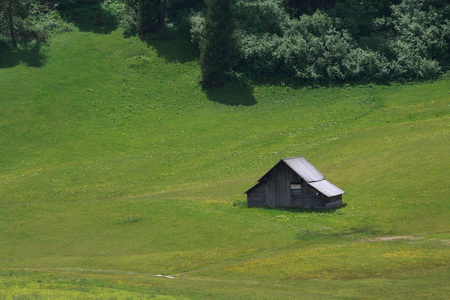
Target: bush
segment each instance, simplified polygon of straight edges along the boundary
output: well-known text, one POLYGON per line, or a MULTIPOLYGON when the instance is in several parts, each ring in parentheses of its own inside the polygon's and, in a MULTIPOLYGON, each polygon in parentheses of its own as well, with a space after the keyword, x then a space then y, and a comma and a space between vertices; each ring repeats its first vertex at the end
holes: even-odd
MULTIPOLYGON (((281 72, 289 76, 295 76, 301 79, 314 80, 330 79, 335 80, 342 80, 347 78, 346 69, 343 65, 343 61, 349 54, 354 45, 353 41, 346 31, 337 31, 334 27, 332 19, 322 12, 317 12, 312 15, 304 15, 298 20, 285 19, 283 23, 282 32, 273 33, 265 32, 255 32, 250 34, 240 28, 239 36, 241 47, 240 68, 247 69, 260 74, 273 74, 281 72)), ((284 12, 277 9, 275 13, 281 13, 287 16, 284 12)), ((266 26, 260 25, 259 29, 264 30, 266 26)))
POLYGON ((431 6, 425 6, 422 0, 404 0, 398 5, 392 6, 392 19, 387 21, 395 28, 396 36, 391 45, 391 51, 394 53, 397 64, 397 76, 410 79, 417 79, 428 78, 434 76, 440 72, 440 68, 437 60, 444 58, 448 58, 450 36, 449 33, 449 20, 444 20, 442 12, 431 6))
POLYGON ((388 80, 392 78, 392 71, 390 67, 390 64, 386 58, 378 53, 374 51, 370 50, 364 50, 360 48, 354 48, 356 49, 351 49, 347 56, 343 59, 342 64, 348 79, 355 80, 357 81, 362 79, 378 81, 384 81, 388 80))
POLYGON ((253 73, 268 74, 273 74, 281 70, 283 66, 282 61, 283 57, 279 56, 276 52, 282 43, 282 38, 276 35, 262 34, 257 35, 245 34, 239 31, 238 35, 239 43, 241 46, 239 60, 239 69, 243 71, 249 71, 253 73))
POLYGON ((128 14, 125 15, 120 23, 124 30, 124 35, 127 37, 133 36, 137 34, 137 27, 135 11, 134 10, 130 10, 128 14))
POLYGON ((347 75, 342 65, 343 61, 354 47, 354 43, 352 39, 345 30, 337 31, 334 26, 331 18, 327 15, 321 12, 317 12, 312 15, 303 15, 294 25, 295 30, 300 32, 302 37, 305 41, 306 51, 306 63, 297 65, 297 76, 301 78, 318 80, 323 79, 341 80, 346 79, 347 75))
POLYGON ((115 24, 116 25, 122 22, 125 12, 125 6, 123 1, 121 0, 104 0, 101 4, 101 8, 103 16, 104 14, 105 23, 115 24))
POLYGON ((253 2, 245 1, 238 1, 235 6, 235 17, 237 21, 237 27, 242 31, 248 34, 253 35, 261 33, 276 34, 280 36, 283 35, 289 26, 290 20, 288 16, 280 6, 279 8, 278 2, 273 0, 266 0, 264 1, 257 1, 253 2))
POLYGON ((328 12, 331 17, 336 20, 339 29, 346 29, 351 34, 353 38, 359 41, 360 38, 367 36, 371 36, 374 31, 373 19, 384 17, 389 17, 391 14, 390 6, 400 1, 396 0, 367 0, 363 1, 347 0, 337 2, 335 7, 329 10, 328 12))
POLYGON ((60 13, 56 10, 52 10, 38 15, 36 19, 37 20, 36 24, 40 29, 40 30, 45 32, 49 35, 51 35, 63 32, 71 31, 75 28, 72 24, 67 22, 62 19, 60 13))
POLYGON ((205 24, 205 20, 203 14, 200 12, 196 12, 192 13, 188 16, 190 25, 190 32, 191 42, 195 44, 198 48, 200 41, 201 37, 205 24))

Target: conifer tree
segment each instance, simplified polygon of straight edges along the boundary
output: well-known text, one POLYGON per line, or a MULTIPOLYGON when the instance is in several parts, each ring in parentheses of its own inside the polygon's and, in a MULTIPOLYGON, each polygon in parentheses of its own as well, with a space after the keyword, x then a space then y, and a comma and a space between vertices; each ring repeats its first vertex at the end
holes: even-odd
POLYGON ((161 5, 160 0, 137 0, 137 16, 136 14, 138 30, 140 35, 150 32, 152 32, 158 29, 161 21, 161 5))
POLYGON ((125 4, 126 12, 128 16, 134 19, 138 33, 142 36, 149 32, 153 32, 158 29, 164 26, 164 22, 166 5, 166 0, 125 0, 125 4))
POLYGON ((5 0, 0 2, 0 32, 4 34, 9 36, 13 47, 17 48, 19 31, 23 26, 23 20, 27 14, 26 8, 22 2, 17 0, 5 0))
POLYGON ((36 20, 30 10, 30 0, 0 0, 0 34, 8 37, 13 47, 17 48, 19 44, 27 44, 32 41, 42 42, 46 40, 46 31, 36 26, 36 20))
POLYGON ((222 88, 225 82, 225 73, 230 71, 236 63, 239 51, 237 40, 234 35, 234 31, 235 27, 230 0, 206 0, 207 9, 205 19, 205 25, 200 43, 200 63, 202 75, 202 84, 204 88, 222 88))

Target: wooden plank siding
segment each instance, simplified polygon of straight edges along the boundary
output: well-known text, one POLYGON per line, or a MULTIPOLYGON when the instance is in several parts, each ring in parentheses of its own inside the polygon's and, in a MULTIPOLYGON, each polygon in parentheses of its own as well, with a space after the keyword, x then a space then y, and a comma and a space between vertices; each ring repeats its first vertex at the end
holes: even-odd
POLYGON ((264 184, 260 182, 250 190, 248 192, 247 200, 248 206, 258 207, 259 206, 265 206, 266 204, 266 197, 265 186, 264 184))
POLYGON ((268 173, 263 180, 266 184, 266 202, 268 207, 291 207, 291 196, 290 187, 291 183, 299 183, 299 176, 294 172, 285 163, 280 163, 268 173))
POLYGON ((302 188, 298 189, 292 189, 292 186, 290 190, 291 194, 291 207, 303 207, 303 186, 302 181, 304 180, 299 180, 299 181, 298 185, 302 188))

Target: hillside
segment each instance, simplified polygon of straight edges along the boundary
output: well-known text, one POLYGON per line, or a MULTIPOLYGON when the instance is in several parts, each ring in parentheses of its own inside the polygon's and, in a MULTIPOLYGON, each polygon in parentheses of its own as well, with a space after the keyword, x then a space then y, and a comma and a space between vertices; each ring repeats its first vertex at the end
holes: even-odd
POLYGON ((120 31, 103 34, 75 31, 54 36, 48 47, 24 53, 2 53, 0 69, 0 296, 8 298, 72 297, 99 298, 213 299, 363 297, 445 298, 448 294, 449 236, 448 211, 450 78, 415 84, 370 85, 318 88, 257 84, 248 86, 232 83, 220 91, 205 93, 198 84, 200 73, 195 52, 181 39, 144 43, 136 38, 124 39, 120 31), (281 158, 303 154, 333 183, 345 190, 344 207, 330 212, 246 208, 244 192, 281 158))

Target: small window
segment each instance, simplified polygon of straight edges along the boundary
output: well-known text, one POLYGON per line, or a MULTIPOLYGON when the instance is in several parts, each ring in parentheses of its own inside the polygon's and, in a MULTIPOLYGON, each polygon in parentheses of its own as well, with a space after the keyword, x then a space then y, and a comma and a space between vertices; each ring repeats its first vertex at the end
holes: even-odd
POLYGON ((301 184, 291 184, 290 186, 291 190, 301 190, 302 188, 301 184))

